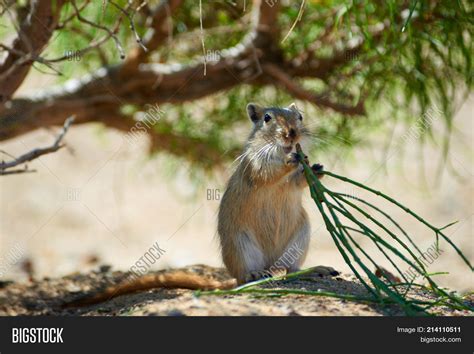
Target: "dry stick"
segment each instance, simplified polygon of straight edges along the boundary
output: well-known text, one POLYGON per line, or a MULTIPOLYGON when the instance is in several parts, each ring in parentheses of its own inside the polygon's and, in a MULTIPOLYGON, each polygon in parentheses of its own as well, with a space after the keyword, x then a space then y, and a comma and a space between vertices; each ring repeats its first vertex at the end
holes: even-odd
POLYGON ((0 170, 0 175, 9 175, 14 174, 31 173, 36 172, 36 170, 32 170, 27 168, 27 166, 26 165, 24 169, 18 169, 10 170, 6 171, 0 170))
POLYGON ((62 140, 67 132, 74 119, 73 115, 72 117, 67 118, 60 133, 57 137, 55 141, 51 146, 44 148, 37 148, 31 151, 20 156, 9 162, 0 162, 0 175, 5 175, 14 173, 14 171, 22 171, 16 173, 23 173, 30 170, 23 170, 5 171, 6 169, 11 168, 30 161, 39 157, 39 156, 54 152, 58 150, 64 146, 64 144, 60 144, 62 140))

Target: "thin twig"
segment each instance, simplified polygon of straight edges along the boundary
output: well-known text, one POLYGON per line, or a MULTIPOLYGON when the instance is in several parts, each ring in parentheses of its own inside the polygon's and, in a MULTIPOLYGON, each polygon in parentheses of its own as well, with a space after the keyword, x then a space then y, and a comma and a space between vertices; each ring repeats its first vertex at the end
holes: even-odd
MULTIPOLYGON (((75 2, 75 0, 72 0, 71 3, 74 8, 76 15, 77 19, 81 22, 85 23, 91 26, 102 30, 109 34, 109 38, 111 36, 115 43, 116 47, 119 52, 121 60, 125 58, 125 54, 124 50, 120 41, 114 32, 117 30, 115 28, 114 31, 109 30, 107 27, 100 25, 88 20, 81 15, 80 11, 75 2)), ((120 17, 117 22, 121 22, 122 18, 123 17, 120 17)))
POLYGON ((135 27, 134 23, 133 18, 136 12, 137 11, 146 3, 144 2, 138 6, 136 11, 133 11, 132 15, 131 15, 124 9, 114 2, 112 1, 108 1, 125 15, 128 19, 129 21, 130 27, 135 37, 136 41, 146 53, 148 50, 146 46, 144 44, 141 37, 138 34, 135 27))
POLYGON ((207 68, 206 52, 204 40, 203 20, 202 17, 202 0, 199 0, 199 7, 200 21, 200 25, 201 43, 203 52, 204 62, 204 76, 206 76, 207 68))
POLYGON ((300 7, 297 18, 291 27, 289 31, 282 40, 281 43, 285 42, 296 26, 297 24, 301 19, 303 14, 306 1, 307 0, 303 0, 300 7))
POLYGON ((65 146, 61 142, 74 120, 74 116, 70 116, 72 117, 67 118, 60 133, 56 138, 54 142, 51 146, 43 148, 37 148, 30 151, 18 157, 11 161, 7 162, 0 162, 0 175, 5 175, 17 173, 34 172, 26 168, 22 170, 13 170, 7 171, 7 169, 11 168, 30 161, 35 159, 43 155, 48 154, 54 152, 65 146))

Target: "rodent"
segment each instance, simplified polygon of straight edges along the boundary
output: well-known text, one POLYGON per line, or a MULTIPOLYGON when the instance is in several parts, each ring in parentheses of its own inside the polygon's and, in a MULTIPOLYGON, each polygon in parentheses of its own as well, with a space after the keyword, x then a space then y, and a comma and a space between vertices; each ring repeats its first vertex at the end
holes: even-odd
MULTIPOLYGON (((253 124, 253 128, 240 158, 240 162, 230 179, 220 205, 218 217, 218 231, 223 262, 231 275, 237 279, 239 285, 269 275, 278 275, 299 270, 306 256, 311 233, 308 215, 302 205, 302 191, 307 184, 302 167, 297 158, 295 147, 297 143, 304 144, 309 136, 309 132, 304 124, 302 115, 293 103, 286 108, 262 107, 251 102, 247 107, 247 113, 253 124)), ((312 169, 317 172, 322 170, 322 165, 313 165, 312 169)))
MULTIPOLYGON (((295 149, 297 143, 304 144, 309 132, 303 122, 303 117, 294 103, 285 108, 265 108, 250 102, 247 106, 248 115, 253 124, 253 128, 242 153, 238 159, 239 163, 229 180, 219 207, 218 220, 218 231, 222 259, 231 276, 236 278, 222 282, 179 271, 166 274, 149 274, 111 286, 101 292, 84 296, 71 302, 65 303, 63 307, 83 306, 103 302, 117 296, 143 290, 155 288, 185 288, 195 290, 230 289, 238 285, 269 275, 281 275, 298 270, 305 258, 308 250, 310 237, 310 225, 308 216, 302 205, 302 191, 307 183, 295 149)), ((319 273, 337 275, 338 273, 329 267, 316 267, 319 273)), ((316 164, 311 167, 316 172, 322 171, 322 165, 316 164)))

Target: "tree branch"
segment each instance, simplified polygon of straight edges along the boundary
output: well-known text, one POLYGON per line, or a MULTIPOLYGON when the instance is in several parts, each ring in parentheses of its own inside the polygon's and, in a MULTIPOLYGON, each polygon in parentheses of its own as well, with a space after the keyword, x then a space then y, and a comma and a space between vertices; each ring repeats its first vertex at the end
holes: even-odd
POLYGON ((160 4, 152 11, 150 29, 143 41, 143 45, 149 50, 145 52, 141 46, 134 47, 130 52, 124 65, 124 70, 129 70, 136 67, 139 63, 146 61, 147 56, 159 47, 167 38, 171 38, 173 28, 171 24, 172 19, 172 15, 179 7, 182 3, 182 0, 162 0, 160 4))
POLYGON ((5 59, 0 65, 0 113, 4 106, 25 79, 33 63, 48 43, 57 24, 61 8, 64 4, 65 0, 47 1, 33 0, 31 3, 31 9, 29 14, 20 26, 20 30, 17 37, 12 44, 12 51, 8 51, 8 54, 5 59), (18 53, 25 53, 23 56, 18 53))
POLYGON ((366 114, 363 102, 358 102, 356 106, 350 106, 335 102, 333 102, 328 98, 326 94, 317 95, 305 89, 296 83, 294 79, 276 66, 271 64, 265 64, 263 67, 264 72, 272 76, 276 80, 275 85, 281 86, 297 99, 308 101, 321 108, 329 108, 335 111, 348 115, 362 115, 366 114))
MULTIPOLYGON (((218 62, 207 64, 207 76, 203 76, 203 65, 202 61, 186 66, 151 64, 143 64, 132 69, 128 62, 107 69, 102 68, 94 74, 82 79, 71 80, 61 88, 45 89, 40 96, 12 100, 9 108, 0 114, 0 140, 9 139, 37 128, 60 124, 66 117, 75 114, 77 123, 100 121, 101 112, 113 111, 118 104, 143 104, 179 103, 200 98, 245 83, 257 81, 268 84, 261 75, 260 61, 280 62, 281 54, 271 39, 274 35, 274 27, 268 25, 276 20, 278 5, 271 7, 264 1, 256 0, 257 7, 255 11, 259 15, 254 22, 253 31, 239 44, 222 52, 225 53, 218 62)), ((150 40, 145 40, 145 45, 149 48, 154 48, 150 40)))
MULTIPOLYGON (((59 125, 70 115, 76 115, 75 124, 99 122, 123 131, 129 131, 133 126, 133 120, 117 113, 118 107, 128 104, 140 106, 147 104, 180 103, 201 98, 242 84, 271 85, 280 86, 298 98, 309 101, 318 106, 353 115, 365 113, 362 103, 354 107, 332 102, 327 98, 316 95, 293 83, 289 75, 304 76, 308 74, 305 67, 301 68, 291 62, 283 60, 278 38, 280 31, 276 25, 279 5, 270 6, 266 0, 255 0, 253 11, 254 16, 252 29, 239 44, 234 47, 223 50, 219 61, 207 64, 207 76, 203 75, 203 62, 199 59, 188 65, 146 64, 146 54, 138 44, 123 63, 107 68, 102 68, 93 74, 81 79, 71 80, 62 87, 42 90, 41 94, 31 97, 11 100, 8 108, 0 113, 0 141, 12 138, 40 127, 59 125)), ((181 156, 188 156, 192 146, 202 146, 206 151, 206 156, 212 156, 217 161, 219 157, 198 138, 179 136, 172 133, 161 134, 155 131, 149 131, 152 142, 152 148, 166 151, 181 156), (176 140, 185 149, 177 149, 176 140)), ((161 45, 170 34, 170 27, 165 23, 173 11, 179 7, 181 0, 164 0, 153 13, 153 30, 144 38, 144 44, 151 52, 161 45)), ((327 67, 320 62, 311 66, 309 70, 319 72, 323 75, 327 67)), ((340 59, 333 58, 334 66, 340 59)), ((200 158, 192 155, 191 160, 200 158)))
POLYGON ((74 117, 69 117, 65 122, 63 127, 60 133, 57 137, 52 145, 48 147, 42 148, 37 148, 30 151, 9 162, 0 161, 0 175, 6 175, 10 174, 19 173, 32 172, 32 170, 28 170, 25 165, 25 169, 21 170, 12 170, 6 171, 9 169, 30 161, 35 159, 43 155, 48 154, 54 152, 58 150, 64 146, 61 142, 68 130, 70 126, 74 120, 74 117))

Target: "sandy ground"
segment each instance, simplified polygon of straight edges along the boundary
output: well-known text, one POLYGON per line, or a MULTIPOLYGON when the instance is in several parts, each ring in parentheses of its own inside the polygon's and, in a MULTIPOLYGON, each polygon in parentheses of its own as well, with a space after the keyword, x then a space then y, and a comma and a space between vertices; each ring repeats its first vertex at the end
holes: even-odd
MULTIPOLYGON (((92 294, 105 287, 118 282, 126 276, 123 272, 113 272, 104 267, 99 270, 85 274, 76 273, 59 279, 45 279, 28 283, 2 284, 0 291, 0 315, 52 315, 97 316, 269 316, 391 316, 405 315, 398 305, 381 306, 373 303, 363 303, 330 297, 312 296, 296 294, 282 296, 254 294, 220 295, 203 295, 190 290, 178 289, 155 289, 116 297, 100 304, 77 307, 65 307, 64 304, 77 299, 86 294, 92 294)), ((306 274, 304 278, 285 281, 280 281, 262 287, 267 290, 276 289, 282 290, 327 291, 345 295, 368 296, 365 289, 352 275, 324 276, 317 274, 306 274)), ((224 269, 198 265, 187 267, 181 270, 224 281, 228 276, 224 269)), ((429 310, 433 314, 448 316, 465 316, 470 314, 466 311, 437 306, 429 310)), ((418 291, 411 294, 419 300, 434 300, 428 293, 418 291)), ((465 304, 474 305, 474 295, 470 295, 464 298, 465 304)))

